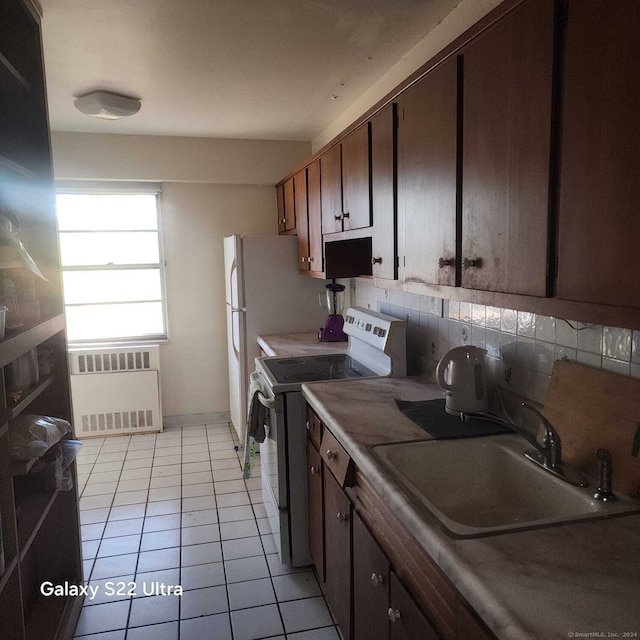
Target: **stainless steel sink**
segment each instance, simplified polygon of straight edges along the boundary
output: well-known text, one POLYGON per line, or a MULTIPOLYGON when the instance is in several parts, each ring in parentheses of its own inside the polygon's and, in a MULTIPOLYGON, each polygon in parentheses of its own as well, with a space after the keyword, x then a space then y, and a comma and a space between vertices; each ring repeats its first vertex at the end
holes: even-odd
POLYGON ((530 448, 530 444, 518 434, 502 435, 467 439, 422 441, 379 445, 373 447, 374 454, 398 482, 402 489, 437 518, 447 531, 455 537, 479 537, 509 531, 537 528, 550 525, 640 512, 640 502, 620 495, 615 502, 602 502, 593 498, 595 483, 585 488, 573 486, 553 476, 524 457, 523 452, 530 448))

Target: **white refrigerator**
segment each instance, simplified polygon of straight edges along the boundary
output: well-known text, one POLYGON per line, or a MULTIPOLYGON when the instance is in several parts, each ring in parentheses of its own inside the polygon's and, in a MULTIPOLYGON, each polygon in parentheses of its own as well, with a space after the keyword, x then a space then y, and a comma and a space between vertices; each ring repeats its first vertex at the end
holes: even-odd
POLYGON ((298 253, 296 236, 244 236, 235 235, 224 238, 224 257, 225 265, 230 404, 231 420, 243 444, 246 428, 249 377, 254 368, 254 359, 260 355, 257 340, 258 335, 269 335, 319 330, 323 326, 327 312, 319 306, 319 294, 324 292, 325 281, 299 275, 297 268, 298 253))

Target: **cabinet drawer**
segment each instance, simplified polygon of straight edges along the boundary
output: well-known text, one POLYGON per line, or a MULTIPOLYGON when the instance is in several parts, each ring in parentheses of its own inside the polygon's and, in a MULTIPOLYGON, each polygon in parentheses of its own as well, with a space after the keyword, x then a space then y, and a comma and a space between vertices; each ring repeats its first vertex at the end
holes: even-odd
POLYGON ((329 469, 341 486, 352 486, 353 482, 352 463, 349 456, 342 446, 329 430, 325 428, 323 433, 320 450, 320 453, 325 463, 327 469, 329 469))
POLYGON ((309 438, 318 451, 320 448, 322 437, 322 423, 316 414, 307 406, 307 420, 306 425, 309 438))

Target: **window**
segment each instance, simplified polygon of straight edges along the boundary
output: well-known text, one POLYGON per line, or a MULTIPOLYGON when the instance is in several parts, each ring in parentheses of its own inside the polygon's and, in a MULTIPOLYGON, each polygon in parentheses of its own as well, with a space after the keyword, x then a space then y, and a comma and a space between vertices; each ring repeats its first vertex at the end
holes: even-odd
POLYGON ((67 326, 69 342, 112 342, 149 340, 166 338, 163 266, 158 201, 160 193, 87 192, 60 190, 57 196, 57 211, 67 326))

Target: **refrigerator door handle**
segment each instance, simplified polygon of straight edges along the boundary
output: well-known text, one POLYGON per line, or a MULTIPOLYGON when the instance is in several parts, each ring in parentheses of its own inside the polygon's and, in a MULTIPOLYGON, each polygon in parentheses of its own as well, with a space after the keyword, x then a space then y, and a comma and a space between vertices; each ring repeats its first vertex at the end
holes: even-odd
POLYGON ((229 275, 229 303, 233 312, 234 309, 233 290, 234 277, 234 273, 237 272, 237 259, 235 256, 230 268, 229 275))
MULTIPOLYGON (((231 345, 233 349, 235 355, 238 360, 240 359, 239 345, 236 347, 235 336, 236 332, 235 331, 236 322, 235 318, 236 318, 235 314, 241 313, 245 311, 245 309, 235 309, 231 306, 231 345)), ((239 333, 239 327, 238 329, 238 335, 239 333)))

